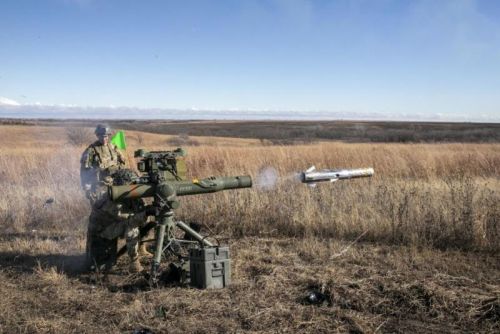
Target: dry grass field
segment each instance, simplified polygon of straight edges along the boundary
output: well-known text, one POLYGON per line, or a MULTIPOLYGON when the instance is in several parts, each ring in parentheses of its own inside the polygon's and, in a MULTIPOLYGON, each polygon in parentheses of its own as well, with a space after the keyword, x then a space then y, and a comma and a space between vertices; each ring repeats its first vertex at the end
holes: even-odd
POLYGON ((246 332, 297 333, 476 332, 500 332, 500 143, 468 143, 424 144, 316 142, 306 145, 263 145, 261 140, 221 137, 183 137, 127 131, 130 157, 135 148, 172 149, 174 143, 188 144, 188 172, 192 177, 251 174, 254 180, 254 188, 183 198, 176 217, 185 221, 202 223, 205 231, 229 244, 232 252, 233 284, 227 289, 212 291, 173 286, 149 291, 140 275, 127 275, 121 262, 112 278, 90 276, 79 269, 84 249, 88 204, 79 188, 79 158, 91 131, 76 127, 2 125, 0 141, 0 288, 0 333, 132 333, 147 329, 155 333, 233 333, 246 332), (308 187, 296 181, 296 172, 314 165, 319 168, 347 167, 375 167, 375 177, 308 187), (327 298, 322 305, 307 305, 302 301, 310 290, 321 290, 327 298))

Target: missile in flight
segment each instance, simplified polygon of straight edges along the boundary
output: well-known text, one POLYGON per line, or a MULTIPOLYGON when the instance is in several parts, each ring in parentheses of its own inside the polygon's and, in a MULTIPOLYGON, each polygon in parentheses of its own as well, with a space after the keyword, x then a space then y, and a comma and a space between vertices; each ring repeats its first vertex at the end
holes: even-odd
POLYGON ((305 171, 300 173, 300 181, 314 187, 317 182, 324 182, 326 181, 333 182, 341 180, 364 177, 370 177, 374 175, 374 168, 344 169, 332 169, 316 170, 315 165, 305 171))

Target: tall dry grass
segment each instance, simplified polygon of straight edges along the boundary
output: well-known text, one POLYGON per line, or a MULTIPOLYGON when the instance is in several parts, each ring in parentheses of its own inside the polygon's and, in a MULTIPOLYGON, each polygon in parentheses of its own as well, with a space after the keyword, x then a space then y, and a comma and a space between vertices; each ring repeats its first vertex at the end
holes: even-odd
MULTIPOLYGON (((202 196, 185 197, 181 199, 182 207, 176 214, 181 220, 202 222, 215 234, 234 237, 249 236, 282 236, 302 238, 307 236, 354 239, 362 234, 364 239, 370 241, 446 248, 500 250, 500 144, 350 144, 329 142, 296 146, 261 146, 258 141, 199 138, 200 146, 188 147, 188 166, 191 177, 250 174, 258 184, 261 172, 272 167, 279 177, 275 184, 260 188, 257 184, 251 189, 224 192, 202 196), (314 165, 320 168, 347 167, 375 167, 376 174, 373 178, 339 182, 311 188, 297 182, 294 173, 314 165)), ((89 210, 87 202, 79 188, 79 158, 84 147, 69 144, 66 130, 59 128, 2 126, 3 135, 0 144, 0 223, 4 232, 20 232, 28 230, 63 233, 85 233, 85 217, 89 210), (53 203, 46 203, 49 198, 54 198, 53 203)), ((133 133, 129 134, 130 153, 140 145, 149 149, 171 149, 165 144, 169 136, 133 133)))
POLYGON ((230 231, 232 235, 309 236, 348 238, 356 238, 363 233, 365 239, 374 241, 429 246, 441 248, 480 249, 498 250, 500 245, 500 153, 498 145, 442 144, 359 144, 324 143, 304 146, 232 148, 193 148, 189 167, 199 175, 250 173, 258 183, 259 171, 272 166, 281 177, 272 189, 232 192, 214 194, 202 201, 197 199, 186 199, 180 215, 187 220, 200 220, 199 215, 203 212, 203 220, 219 233, 230 231), (320 168, 333 167, 375 167, 376 174, 373 178, 338 182, 334 184, 321 184, 311 189, 295 181, 294 171, 304 170, 313 164, 320 168))

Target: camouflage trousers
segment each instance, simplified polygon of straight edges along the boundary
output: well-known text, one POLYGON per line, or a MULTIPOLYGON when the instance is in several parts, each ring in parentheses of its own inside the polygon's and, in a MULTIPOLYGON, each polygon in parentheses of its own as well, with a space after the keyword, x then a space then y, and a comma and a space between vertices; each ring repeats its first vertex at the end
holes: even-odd
POLYGON ((134 259, 138 257, 138 248, 140 240, 139 228, 146 223, 147 217, 143 211, 135 214, 123 214, 113 208, 109 205, 104 205, 99 207, 93 206, 89 221, 87 236, 87 246, 86 255, 91 269, 105 270, 109 269, 116 263, 117 247, 118 238, 125 238, 127 247, 127 252, 130 258, 134 259))

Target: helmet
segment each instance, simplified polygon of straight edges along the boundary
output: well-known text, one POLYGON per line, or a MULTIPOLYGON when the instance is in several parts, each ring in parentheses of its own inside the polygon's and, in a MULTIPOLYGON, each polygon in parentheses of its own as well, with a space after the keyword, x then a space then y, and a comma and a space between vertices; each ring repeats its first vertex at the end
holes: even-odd
POLYGON ((113 185, 123 185, 130 184, 137 180, 138 176, 135 172, 130 169, 122 169, 118 170, 114 173, 111 176, 113 180, 113 185))
POLYGON ((96 127, 95 131, 95 135, 98 136, 110 135, 111 133, 110 128, 106 125, 100 124, 96 127))

